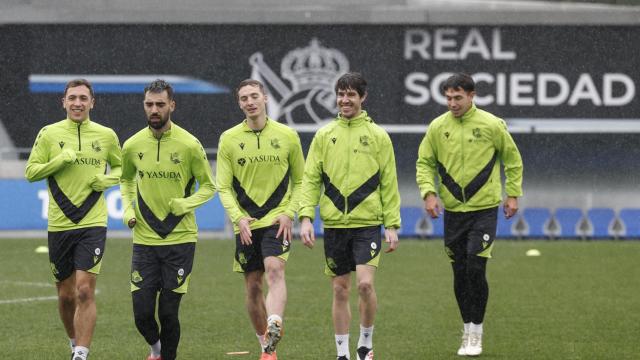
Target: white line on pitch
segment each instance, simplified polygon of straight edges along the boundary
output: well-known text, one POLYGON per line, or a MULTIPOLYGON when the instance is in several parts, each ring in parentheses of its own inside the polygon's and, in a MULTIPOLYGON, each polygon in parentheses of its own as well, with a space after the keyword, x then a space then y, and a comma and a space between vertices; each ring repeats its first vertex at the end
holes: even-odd
POLYGON ((39 297, 23 298, 4 300, 0 300, 0 304, 10 304, 27 302, 42 301, 56 300, 59 298, 56 296, 49 296, 45 297, 39 297))
POLYGON ((51 287, 55 286, 52 283, 34 282, 17 281, 5 280, 0 280, 0 284, 7 284, 23 286, 45 287, 51 287))

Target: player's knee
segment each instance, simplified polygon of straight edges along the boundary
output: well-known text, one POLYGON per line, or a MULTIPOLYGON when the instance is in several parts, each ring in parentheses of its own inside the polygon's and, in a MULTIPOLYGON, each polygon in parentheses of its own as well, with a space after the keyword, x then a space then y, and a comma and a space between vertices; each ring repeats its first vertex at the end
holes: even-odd
POLYGON ((267 269, 266 274, 266 280, 270 287, 274 284, 284 281, 284 279, 285 273, 283 268, 276 267, 276 268, 267 269))
POLYGON ((162 328, 165 329, 179 326, 179 319, 178 315, 179 311, 179 305, 176 303, 172 303, 166 305, 159 308, 158 314, 158 318, 160 322, 162 328))
POLYGON ((253 281, 247 281, 246 283, 246 287, 247 297, 253 299, 251 298, 261 297, 262 295, 262 281, 255 281, 251 280, 253 281))
POLYGON ((483 278, 485 277, 486 269, 486 265, 487 259, 483 257, 477 256, 472 256, 468 259, 467 270, 467 274, 470 278, 474 279, 483 278))
POLYGON ((58 296, 59 302, 63 308, 75 308, 75 293, 63 292, 65 293, 59 293, 58 296))
POLYGON ((162 328, 166 328, 175 326, 179 326, 178 312, 177 308, 173 309, 168 309, 164 308, 166 309, 161 309, 158 313, 158 318, 161 324, 162 328))
POLYGON ((333 284, 333 287, 334 299, 338 301, 348 301, 349 299, 349 292, 350 290, 348 285, 338 282, 333 284))
POLYGON ((371 295, 374 291, 374 286, 372 281, 368 280, 362 280, 358 282, 358 292, 361 297, 366 297, 371 295))
POLYGON ((134 317, 136 324, 141 324, 151 319, 155 321, 155 302, 156 300, 154 294, 147 294, 145 290, 141 289, 133 292, 132 297, 134 317))
POLYGON ((90 285, 88 284, 81 284, 76 288, 77 298, 80 303, 84 303, 88 302, 93 301, 94 297, 94 291, 90 285))
POLYGON ((178 325, 178 317, 180 302, 182 295, 171 291, 163 291, 159 299, 159 306, 158 317, 161 323, 162 324, 171 326, 178 325))

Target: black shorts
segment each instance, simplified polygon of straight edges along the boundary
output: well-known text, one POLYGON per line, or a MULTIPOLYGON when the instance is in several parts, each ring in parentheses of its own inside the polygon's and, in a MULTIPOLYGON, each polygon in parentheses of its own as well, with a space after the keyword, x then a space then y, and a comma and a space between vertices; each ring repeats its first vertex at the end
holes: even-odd
POLYGON ((81 270, 96 274, 100 274, 101 262, 104 253, 106 241, 106 227, 89 227, 85 228, 64 231, 52 232, 48 232, 49 259, 52 272, 57 282, 63 281, 72 275, 75 270, 81 270))
POLYGON ((381 225, 353 228, 324 228, 324 247, 326 264, 325 269, 325 273, 329 276, 340 276, 355 271, 357 265, 361 265, 365 264, 377 267, 381 248, 381 225))
POLYGON ((444 216, 444 238, 445 250, 450 259, 454 262, 457 257, 465 257, 469 255, 475 255, 490 258, 496 233, 498 208, 497 207, 477 211, 467 212, 453 212, 445 211, 444 216))
POLYGON ((131 272, 131 292, 141 288, 150 289, 157 291, 161 289, 169 290, 183 294, 187 292, 193 265, 196 243, 191 242, 179 244, 157 246, 153 246, 138 244, 133 244, 131 272))
POLYGON ((280 225, 271 226, 252 230, 252 244, 247 246, 241 243, 239 234, 235 235, 236 242, 236 246, 233 270, 237 272, 242 272, 246 273, 254 271, 264 271, 264 258, 271 256, 275 256, 287 262, 291 245, 288 241, 284 241, 282 233, 279 238, 275 238, 280 225))

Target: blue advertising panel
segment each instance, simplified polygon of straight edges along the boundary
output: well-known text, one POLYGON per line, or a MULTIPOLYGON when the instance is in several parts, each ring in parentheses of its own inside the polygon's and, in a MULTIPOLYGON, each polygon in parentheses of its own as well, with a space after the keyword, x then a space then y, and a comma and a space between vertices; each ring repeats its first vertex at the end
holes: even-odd
MULTIPOLYGON (((0 184, 0 218, 4 220, 0 222, 0 230, 47 230, 48 191, 45 180, 33 183, 20 179, 1 179, 0 184)), ((214 198, 196 210, 196 217, 199 229, 203 231, 223 231, 225 227, 225 217, 224 210, 216 193, 214 198)), ((121 230, 125 229, 122 219, 123 210, 120 191, 118 187, 114 187, 105 192, 105 196, 108 213, 108 229, 121 230)))

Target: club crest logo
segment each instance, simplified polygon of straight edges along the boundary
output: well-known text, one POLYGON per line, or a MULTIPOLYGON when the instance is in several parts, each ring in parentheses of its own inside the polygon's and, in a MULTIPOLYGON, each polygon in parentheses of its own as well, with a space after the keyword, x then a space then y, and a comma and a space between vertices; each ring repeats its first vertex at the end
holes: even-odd
POLYGON ((364 146, 368 146, 369 144, 369 137, 366 135, 362 135, 364 136, 360 136, 360 143, 364 146))
POLYGON ((245 158, 241 158, 237 160, 237 162, 240 166, 244 166, 246 164, 246 160, 245 158))
POLYGON ((138 173, 139 178, 142 179, 144 176, 144 172, 141 170, 139 170, 138 173))
POLYGON ((249 61, 252 68, 251 78, 262 81, 266 88, 268 95, 268 113, 269 117, 294 127, 301 123, 301 119, 311 119, 311 124, 321 125, 333 119, 338 111, 334 89, 335 82, 343 74, 349 71, 349 61, 340 50, 323 47, 318 39, 313 38, 307 47, 293 49, 282 58, 279 77, 265 61, 262 52, 256 52, 250 56, 249 61))
POLYGON ((95 152, 99 152, 101 151, 101 147, 99 141, 96 140, 91 143, 92 148, 95 152))
POLYGON ((280 147, 279 140, 276 138, 272 138, 270 142, 271 146, 275 149, 280 149, 280 147))
POLYGON ((247 260, 245 254, 242 252, 241 251, 238 255, 238 262, 243 265, 247 263, 247 260))
POLYGON ((170 159, 172 163, 177 164, 181 163, 182 161, 180 156, 179 153, 175 152, 174 152, 170 154, 170 159))
POLYGON ((184 279, 184 269, 182 268, 180 268, 177 273, 177 275, 178 275, 176 279, 178 284, 182 283, 184 279))
POLYGON ((137 270, 134 270, 131 275, 131 280, 133 283, 137 283, 142 281, 143 279, 142 277, 137 270))
POLYGON ((481 136, 481 130, 478 128, 474 128, 472 131, 473 136, 476 138, 480 138, 481 136))

